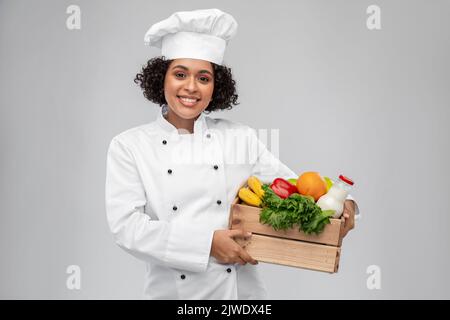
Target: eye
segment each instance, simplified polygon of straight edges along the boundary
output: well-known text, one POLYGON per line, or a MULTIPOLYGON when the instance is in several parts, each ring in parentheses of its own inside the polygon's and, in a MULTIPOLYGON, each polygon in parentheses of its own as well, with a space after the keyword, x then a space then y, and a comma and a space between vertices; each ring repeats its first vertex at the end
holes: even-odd
POLYGON ((208 82, 211 80, 207 77, 202 76, 201 78, 200 76, 200 80, 203 82, 208 82))
POLYGON ((184 73, 178 72, 174 74, 176 75, 175 76, 178 78, 182 78, 186 75, 184 73))

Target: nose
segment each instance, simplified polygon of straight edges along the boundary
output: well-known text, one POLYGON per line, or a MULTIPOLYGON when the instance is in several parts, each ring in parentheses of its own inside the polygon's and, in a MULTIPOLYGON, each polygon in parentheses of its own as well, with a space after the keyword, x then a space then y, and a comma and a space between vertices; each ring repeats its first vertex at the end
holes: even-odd
POLYGON ((197 84, 195 78, 195 77, 191 76, 193 77, 189 77, 185 83, 185 89, 189 92, 196 92, 197 90, 197 84))

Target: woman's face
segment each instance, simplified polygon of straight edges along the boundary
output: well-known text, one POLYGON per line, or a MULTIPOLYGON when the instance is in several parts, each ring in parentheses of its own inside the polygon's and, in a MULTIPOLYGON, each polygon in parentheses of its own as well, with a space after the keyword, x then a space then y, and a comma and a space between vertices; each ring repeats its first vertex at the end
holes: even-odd
POLYGON ((171 111, 175 113, 178 117, 185 119, 190 119, 195 118, 206 109, 212 97, 214 86, 214 74, 212 65, 209 61, 194 59, 176 59, 171 62, 165 75, 164 88, 165 98, 171 111))

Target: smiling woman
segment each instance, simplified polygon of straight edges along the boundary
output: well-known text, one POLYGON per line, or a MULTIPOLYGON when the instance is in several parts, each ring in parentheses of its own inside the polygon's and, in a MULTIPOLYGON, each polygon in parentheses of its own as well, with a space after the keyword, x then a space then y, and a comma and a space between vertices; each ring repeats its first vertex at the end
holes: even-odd
POLYGON ((158 57, 149 60, 146 66, 142 68, 142 72, 137 74, 134 80, 143 90, 144 96, 149 100, 162 106, 167 105, 169 109, 166 118, 169 122, 173 124, 178 128, 184 129, 192 133, 193 129, 193 121, 204 111, 208 112, 227 109, 232 109, 233 105, 238 105, 235 83, 232 77, 231 69, 211 62, 199 59, 187 59, 189 58, 167 60, 163 57, 158 57))
POLYGON ((232 16, 217 9, 175 12, 171 17, 153 25, 146 33, 145 40, 151 45, 161 48, 162 56, 149 60, 134 80, 141 87, 146 98, 163 107, 154 121, 119 134, 112 139, 108 152, 106 184, 106 207, 109 226, 118 245, 131 254, 147 263, 145 297, 153 299, 262 299, 266 297, 265 286, 259 274, 256 260, 234 240, 252 236, 243 229, 228 230, 230 206, 242 184, 252 175, 264 182, 272 181, 276 178, 291 178, 297 175, 273 155, 257 137, 256 132, 246 125, 226 119, 208 117, 202 113, 233 108, 238 103, 235 84, 230 69, 222 65, 226 43, 236 34, 237 23, 232 16))
POLYGON ((220 65, 207 61, 194 59, 181 59, 169 60, 163 56, 150 59, 142 69, 142 71, 136 75, 134 82, 140 86, 143 91, 144 96, 150 101, 162 106, 167 104, 164 87, 166 83, 166 77, 173 71, 172 76, 179 77, 180 80, 190 76, 196 70, 189 70, 189 65, 201 63, 202 65, 206 65, 205 70, 210 73, 197 71, 199 73, 197 79, 203 84, 213 82, 213 90, 212 97, 210 102, 205 110, 207 113, 218 110, 230 110, 234 105, 238 105, 238 96, 236 92, 236 83, 232 76, 232 70, 226 66, 220 65), (182 60, 186 63, 178 63, 182 60), (203 79, 208 76, 209 80, 203 79))
POLYGON ((210 62, 196 59, 176 59, 171 62, 166 73, 164 84, 164 91, 165 99, 169 107, 169 111, 166 119, 177 127, 180 127, 192 132, 193 128, 193 123, 190 119, 196 119, 206 108, 211 101, 214 87, 213 76, 213 68, 210 62))
POLYGON ((203 115, 212 111, 229 109, 238 104, 235 83, 230 69, 223 65, 223 57, 226 44, 236 33, 237 23, 232 16, 217 9, 176 12, 167 19, 153 25, 146 33, 145 42, 161 48, 162 55, 149 60, 133 80, 142 88, 145 98, 163 107, 155 121, 119 134, 112 139, 108 152, 106 186, 106 203, 108 222, 117 244, 128 252, 147 263, 145 297, 153 299, 260 299, 266 297, 265 286, 258 273, 257 262, 234 240, 251 236, 243 230, 228 230, 228 221, 230 206, 242 182, 254 174, 263 180, 273 180, 274 176, 289 178, 296 174, 273 156, 258 140, 255 132, 245 125, 225 119, 213 118, 203 115), (230 155, 236 154, 240 160, 258 147, 257 162, 229 163, 230 155))

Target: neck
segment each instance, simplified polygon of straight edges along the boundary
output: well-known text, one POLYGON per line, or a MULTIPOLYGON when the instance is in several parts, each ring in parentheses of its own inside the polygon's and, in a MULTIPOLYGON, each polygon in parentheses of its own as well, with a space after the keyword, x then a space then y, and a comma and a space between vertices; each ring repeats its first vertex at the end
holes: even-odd
POLYGON ((200 115, 195 118, 191 119, 186 119, 182 118, 177 115, 171 110, 169 109, 165 117, 167 121, 177 128, 178 130, 186 133, 187 132, 192 134, 194 130, 194 125, 195 121, 200 115))

